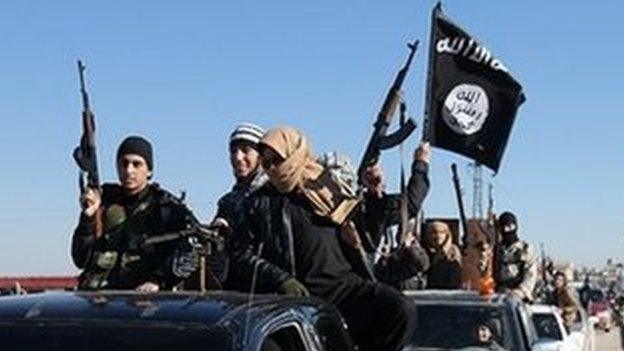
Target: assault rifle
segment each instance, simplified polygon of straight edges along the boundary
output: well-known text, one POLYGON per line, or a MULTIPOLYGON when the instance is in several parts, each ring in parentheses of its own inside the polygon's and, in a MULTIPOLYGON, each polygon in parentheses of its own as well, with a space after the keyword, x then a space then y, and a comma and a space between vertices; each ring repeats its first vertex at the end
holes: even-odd
POLYGON ((451 166, 452 173, 452 177, 454 188, 456 195, 460 217, 460 221, 463 232, 463 235, 461 239, 461 245, 462 251, 466 249, 468 245, 468 228, 462 196, 461 192, 461 188, 460 181, 457 170, 457 166, 454 162, 451 166))
MULTIPOLYGON (((81 194, 85 194, 88 188, 100 190, 100 184, 97 164, 97 160, 95 138, 95 118, 93 113, 90 108, 89 98, 84 77, 84 72, 86 68, 80 60, 78 60, 78 68, 83 109, 82 114, 82 118, 83 132, 80 141, 80 145, 73 151, 73 156, 80 169, 79 180, 79 185, 81 194)), ((96 239, 102 234, 103 230, 101 212, 99 209, 94 216, 94 234, 96 239)))
MULTIPOLYGON (((401 103, 401 88, 405 79, 418 46, 419 42, 417 39, 414 43, 408 43, 408 47, 410 51, 407 61, 399 71, 386 96, 381 109, 374 124, 374 130, 366 148, 358 168, 358 185, 362 188, 363 184, 364 174, 367 168, 376 164, 378 161, 382 150, 393 148, 401 143, 415 130, 416 126, 415 122, 410 118, 402 122, 400 128, 391 134, 387 135, 392 119, 401 103)), ((369 235, 362 233, 361 237, 362 243, 367 252, 372 252, 375 248, 373 242, 369 235)))
POLYGON ((401 68, 387 94, 381 109, 374 124, 374 129, 373 134, 369 141, 364 154, 358 168, 358 182, 362 186, 364 173, 367 167, 373 166, 378 161, 381 151, 395 147, 404 141, 413 132, 416 127, 415 122, 409 117, 402 126, 392 134, 386 135, 394 115, 401 101, 401 88, 406 76, 418 46, 419 40, 414 41, 416 42, 408 44, 410 51, 407 61, 403 67, 401 68))

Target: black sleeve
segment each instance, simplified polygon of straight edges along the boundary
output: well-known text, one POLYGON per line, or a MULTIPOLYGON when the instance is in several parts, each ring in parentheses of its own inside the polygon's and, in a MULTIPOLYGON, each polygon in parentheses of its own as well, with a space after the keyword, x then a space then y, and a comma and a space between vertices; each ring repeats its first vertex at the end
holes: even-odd
POLYGON ((395 251, 386 259, 379 260, 375 267, 375 274, 379 280, 396 288, 400 288, 401 284, 404 281, 413 277, 420 273, 429 269, 430 261, 428 255, 420 245, 416 244, 409 247, 404 247, 395 251))
POLYGON ((415 161, 412 165, 412 173, 408 182, 408 186, 407 186, 410 217, 414 217, 418 214, 427 195, 430 187, 430 181, 428 176, 429 166, 427 163, 420 161, 415 161))
MULTIPOLYGON (((253 196, 245 200, 242 211, 242 219, 234 229, 231 236, 228 241, 228 249, 232 265, 229 273, 228 280, 235 288, 246 291, 250 291, 254 270, 257 269, 257 274, 255 291, 262 292, 276 292, 282 283, 291 278, 289 273, 258 255, 258 247, 263 241, 270 240, 269 233, 263 233, 261 228, 266 218, 262 218, 262 214, 256 207, 256 202, 253 196)), ((274 235, 279 235, 279 233, 271 233, 274 235)))
POLYGON ((235 226, 237 215, 237 208, 241 205, 237 202, 243 201, 243 198, 239 196, 233 191, 226 194, 219 199, 217 204, 218 208, 216 213, 215 218, 222 218, 226 220, 231 227, 235 226))
MULTIPOLYGON (((94 225, 94 217, 87 217, 81 212, 78 225, 76 228, 72 237, 71 250, 71 254, 74 264, 80 269, 84 269, 97 242, 94 237, 95 228, 94 225)), ((102 202, 101 204, 102 216, 104 216, 105 209, 114 198, 118 197, 121 191, 119 185, 108 183, 104 183, 102 186, 102 202)))
POLYGON ((94 221, 92 217, 88 217, 83 214, 81 214, 78 225, 76 228, 72 237, 71 254, 74 263, 79 269, 83 269, 90 253, 95 242, 94 235, 94 221))
MULTIPOLYGON (((406 192, 407 192, 408 212, 410 218, 416 217, 421 208, 430 188, 430 183, 428 175, 428 164, 421 161, 415 161, 412 165, 411 175, 408 182, 406 192)), ((383 201, 384 219, 386 225, 397 225, 400 221, 400 208, 401 194, 384 194, 383 201)))
POLYGON ((382 236, 385 228, 385 223, 388 203, 386 196, 380 199, 365 193, 364 199, 360 205, 355 209, 352 218, 362 239, 371 241, 373 247, 369 247, 365 242, 364 245, 366 251, 370 252, 374 251, 382 236))

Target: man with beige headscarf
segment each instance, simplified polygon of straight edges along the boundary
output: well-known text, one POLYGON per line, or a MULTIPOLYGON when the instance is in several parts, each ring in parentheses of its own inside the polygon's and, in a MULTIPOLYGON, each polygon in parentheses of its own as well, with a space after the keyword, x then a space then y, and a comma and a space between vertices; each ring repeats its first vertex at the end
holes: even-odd
POLYGON ((432 289, 459 289, 463 286, 461 277, 462 271, 462 255, 460 249, 453 241, 452 234, 448 224, 442 221, 434 221, 428 224, 424 239, 424 245, 425 249, 430 256, 430 266, 427 272, 427 288, 432 289))
POLYGON ((246 200, 242 225, 234 233, 232 256, 235 273, 242 281, 251 282, 253 273, 257 271, 255 291, 260 292, 276 292, 300 296, 315 296, 335 305, 344 317, 354 340, 361 350, 398 350, 408 342, 415 325, 415 312, 413 304, 399 292, 387 285, 374 282, 365 274, 358 270, 358 231, 375 229, 374 222, 383 220, 383 213, 373 213, 371 209, 379 208, 378 199, 370 194, 360 198, 353 187, 334 175, 315 160, 308 142, 302 133, 292 128, 284 127, 269 130, 260 141, 261 164, 269 177, 270 185, 259 190, 246 200))

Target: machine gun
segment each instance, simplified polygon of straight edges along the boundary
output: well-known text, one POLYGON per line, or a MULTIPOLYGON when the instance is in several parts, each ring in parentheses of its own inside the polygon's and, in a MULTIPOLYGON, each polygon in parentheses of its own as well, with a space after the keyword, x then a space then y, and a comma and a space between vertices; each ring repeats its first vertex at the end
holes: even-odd
MULTIPOLYGON (((176 231, 164 233, 146 238, 142 243, 142 247, 148 247, 179 240, 186 238, 193 237, 197 238, 201 242, 210 244, 213 249, 220 250, 224 249, 224 239, 215 228, 197 222, 195 223, 188 224, 186 228, 176 231)), ((207 250, 209 255, 211 250, 207 250)))
MULTIPOLYGON (((89 98, 84 77, 84 72, 86 68, 82 62, 78 60, 78 68, 83 109, 82 114, 82 118, 83 132, 81 137, 79 146, 74 149, 73 156, 80 169, 79 174, 79 185, 82 196, 86 193, 87 188, 100 190, 99 174, 97 164, 97 159, 95 139, 95 118, 93 113, 90 108, 89 98)), ((94 216, 94 235, 96 239, 100 237, 103 231, 101 211, 98 209, 94 216)))
MULTIPOLYGON (((382 150, 393 148, 401 143, 415 130, 416 126, 415 122, 410 118, 402 121, 400 128, 391 134, 387 135, 388 129, 391 123, 392 119, 401 103, 401 88, 405 79, 418 46, 419 41, 417 40, 413 43, 408 43, 408 47, 410 51, 407 61, 398 73, 386 96, 381 109, 374 124, 374 130, 366 148, 364 154, 358 167, 358 184, 362 189, 364 182, 364 174, 367 168, 376 164, 378 161, 382 150)), ((361 233, 360 237, 363 245, 367 252, 372 252, 375 248, 373 242, 369 235, 365 233, 361 233)))
POLYGON ((189 211, 187 214, 187 224, 185 228, 172 232, 165 233, 145 238, 142 243, 142 248, 149 248, 161 244, 188 238, 195 238, 200 245, 196 249, 199 256, 199 289, 202 294, 206 291, 206 275, 207 269, 206 257, 216 252, 224 251, 225 245, 225 238, 219 234, 218 229, 200 223, 194 215, 189 211))

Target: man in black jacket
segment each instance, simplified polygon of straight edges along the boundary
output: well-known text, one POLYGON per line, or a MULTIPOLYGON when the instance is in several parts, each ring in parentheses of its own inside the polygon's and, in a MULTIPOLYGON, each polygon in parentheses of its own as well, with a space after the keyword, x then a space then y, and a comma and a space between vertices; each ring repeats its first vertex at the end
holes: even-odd
POLYGON ((252 123, 241 123, 231 132, 229 140, 229 152, 230 162, 235 180, 235 183, 231 190, 220 198, 218 202, 218 208, 214 223, 217 225, 228 228, 233 228, 241 213, 240 213, 243 200, 249 193, 259 188, 266 182, 267 178, 261 171, 259 156, 258 144, 264 133, 262 128, 252 123))
MULTIPOLYGON (((218 207, 217 212, 212 222, 212 226, 219 229, 220 235, 229 241, 231 232, 237 225, 242 217, 242 208, 244 200, 248 195, 264 185, 268 179, 261 169, 259 155, 258 144, 264 133, 261 127, 252 123, 247 122, 237 125, 230 135, 228 144, 230 163, 235 180, 234 186, 218 200, 218 207)), ((227 253, 224 249, 223 251, 213 251, 209 259, 210 276, 206 279, 213 288, 241 289, 238 279, 229 279, 229 259, 227 253)))
MULTIPOLYGON (((372 195, 382 200, 384 216, 384 220, 381 224, 381 228, 374 232, 382 236, 372 238, 374 244, 382 254, 375 265, 375 276, 381 281, 399 289, 414 289, 423 287, 417 275, 429 269, 430 263, 428 255, 421 245, 414 232, 415 228, 411 229, 407 226, 402 234, 400 225, 401 219, 401 210, 402 194, 388 194, 382 191, 383 177, 379 166, 373 166, 366 174, 366 182, 372 190, 372 195)), ((406 187, 405 200, 407 204, 405 216, 408 221, 418 216, 430 186, 428 172, 431 153, 429 143, 423 143, 415 150, 411 170, 411 174, 406 187)))
POLYGON ((196 241, 183 239, 166 241, 158 244, 145 245, 146 239, 188 228, 195 220, 192 214, 180 200, 150 181, 153 173, 152 145, 142 137, 132 136, 125 139, 118 148, 117 157, 117 170, 120 184, 104 184, 101 189, 89 189, 81 198, 82 211, 79 222, 72 239, 72 258, 77 267, 84 270, 79 278, 79 288, 88 290, 99 289, 135 289, 141 292, 153 292, 163 289, 170 289, 190 276, 197 266, 196 241), (96 237, 94 226, 95 218, 101 213, 103 228, 102 234, 96 237))
POLYGON ((382 201, 369 193, 362 202, 354 190, 315 161, 304 136, 293 128, 277 128, 266 133, 260 144, 262 166, 267 173, 271 184, 257 191, 246 200, 243 222, 234 233, 232 252, 234 275, 244 282, 256 281, 255 292, 276 292, 301 296, 313 295, 335 305, 347 321, 352 337, 362 350, 398 350, 409 341, 415 322, 415 312, 413 304, 399 292, 389 286, 371 281, 358 267, 359 252, 357 231, 379 229, 384 215, 382 201))

